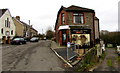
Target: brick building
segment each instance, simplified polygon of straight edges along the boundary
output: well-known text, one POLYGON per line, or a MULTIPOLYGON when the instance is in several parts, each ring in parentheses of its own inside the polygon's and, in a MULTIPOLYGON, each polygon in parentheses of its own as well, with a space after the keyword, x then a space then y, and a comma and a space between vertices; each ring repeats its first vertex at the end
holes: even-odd
POLYGON ((67 42, 69 42, 81 45, 81 47, 84 43, 85 44, 89 46, 93 46, 91 45, 95 44, 96 39, 99 39, 99 20, 95 15, 95 11, 92 9, 85 8, 72 5, 72 6, 66 8, 66 7, 61 6, 61 7, 58 12, 56 21, 55 26, 55 32, 56 40, 59 44, 60 45, 66 45, 67 42))

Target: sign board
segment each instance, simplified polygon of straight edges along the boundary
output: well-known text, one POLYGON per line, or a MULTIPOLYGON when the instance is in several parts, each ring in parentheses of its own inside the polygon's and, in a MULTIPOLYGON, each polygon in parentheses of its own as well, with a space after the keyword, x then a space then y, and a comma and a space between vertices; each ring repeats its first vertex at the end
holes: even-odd
POLYGON ((67 47, 70 48, 70 42, 67 42, 67 47))

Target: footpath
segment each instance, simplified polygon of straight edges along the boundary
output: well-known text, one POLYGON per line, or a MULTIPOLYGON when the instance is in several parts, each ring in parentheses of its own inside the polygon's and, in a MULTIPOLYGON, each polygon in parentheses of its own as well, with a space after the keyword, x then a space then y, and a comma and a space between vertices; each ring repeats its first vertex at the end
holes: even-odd
POLYGON ((106 56, 103 62, 99 64, 97 68, 93 70, 96 71, 113 71, 117 73, 117 71, 120 71, 120 65, 118 63, 118 58, 117 60, 118 54, 117 56, 115 48, 106 48, 106 56))
POLYGON ((78 63, 81 59, 78 60, 77 57, 78 59, 78 54, 73 51, 70 49, 68 49, 68 53, 69 51, 68 55, 69 54, 67 59, 67 47, 63 46, 59 46, 56 42, 52 41, 51 42, 51 50, 62 60, 66 63, 66 66, 72 67, 78 63))

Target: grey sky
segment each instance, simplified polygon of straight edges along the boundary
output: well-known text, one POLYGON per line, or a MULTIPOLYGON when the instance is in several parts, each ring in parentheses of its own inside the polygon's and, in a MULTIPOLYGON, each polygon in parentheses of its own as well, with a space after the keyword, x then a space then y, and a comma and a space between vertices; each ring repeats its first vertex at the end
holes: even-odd
POLYGON ((33 27, 39 31, 39 33, 42 33, 42 28, 44 32, 46 31, 49 26, 54 27, 57 15, 57 13, 61 6, 62 4, 65 8, 66 7, 73 5, 79 6, 82 7, 91 8, 89 9, 94 9, 96 13, 96 15, 100 20, 100 29, 103 30, 115 31, 118 30, 118 4, 119 0, 1 0, 0 9, 4 8, 8 8, 10 11, 12 16, 20 16, 22 21, 26 22, 27 24, 29 19, 30 21, 31 19, 31 25, 32 23, 33 27))

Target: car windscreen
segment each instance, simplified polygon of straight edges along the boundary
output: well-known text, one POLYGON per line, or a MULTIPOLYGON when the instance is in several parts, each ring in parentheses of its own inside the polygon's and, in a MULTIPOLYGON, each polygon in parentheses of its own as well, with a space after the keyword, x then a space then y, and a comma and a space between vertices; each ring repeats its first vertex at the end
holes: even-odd
POLYGON ((33 40, 38 38, 34 37, 30 39, 32 39, 33 40))
POLYGON ((20 40, 20 38, 16 38, 13 40, 20 40))

